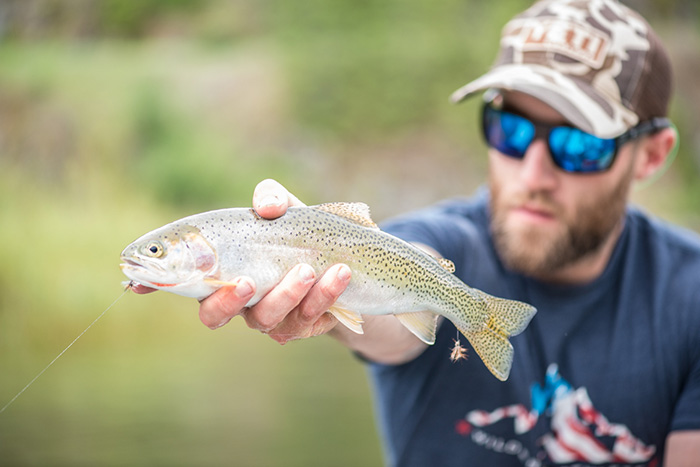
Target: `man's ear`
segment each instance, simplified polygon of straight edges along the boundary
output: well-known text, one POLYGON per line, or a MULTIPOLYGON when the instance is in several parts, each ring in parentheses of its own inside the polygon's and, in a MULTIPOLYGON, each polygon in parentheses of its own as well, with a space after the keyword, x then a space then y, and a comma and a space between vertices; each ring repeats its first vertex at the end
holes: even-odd
POLYGON ((661 130, 644 138, 639 147, 635 175, 636 181, 643 181, 649 178, 659 170, 665 167, 666 163, 670 162, 669 158, 677 142, 677 134, 675 128, 671 127, 661 130))

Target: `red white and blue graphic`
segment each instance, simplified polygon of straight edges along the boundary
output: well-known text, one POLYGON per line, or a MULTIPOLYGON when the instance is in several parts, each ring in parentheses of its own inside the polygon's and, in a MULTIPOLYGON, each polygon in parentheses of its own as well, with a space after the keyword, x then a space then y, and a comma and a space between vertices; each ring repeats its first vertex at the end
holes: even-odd
POLYGON ((534 383, 531 388, 531 410, 527 409, 522 403, 499 408, 491 412, 476 410, 470 412, 455 425, 457 432, 488 449, 519 458, 523 465, 535 467, 540 465, 563 464, 569 465, 574 464, 590 465, 603 464, 630 464, 655 465, 656 446, 648 446, 633 435, 625 425, 610 422, 606 417, 595 408, 585 387, 575 388, 562 378, 556 364, 552 364, 547 369, 544 387, 534 383), (507 439, 489 434, 488 427, 505 419, 513 419, 514 435, 522 435, 532 430, 543 415, 549 418, 550 430, 538 440, 538 452, 530 452, 517 438, 507 439))

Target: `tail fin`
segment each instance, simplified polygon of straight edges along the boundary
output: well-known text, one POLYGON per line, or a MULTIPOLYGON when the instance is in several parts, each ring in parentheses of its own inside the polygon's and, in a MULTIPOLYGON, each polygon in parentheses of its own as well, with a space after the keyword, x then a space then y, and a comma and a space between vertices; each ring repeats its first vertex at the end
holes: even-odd
POLYGON ((484 294, 484 299, 486 318, 483 329, 476 331, 468 330, 466 326, 461 326, 456 322, 456 326, 468 340, 486 366, 499 380, 504 381, 508 378, 513 360, 513 348, 508 339, 511 336, 521 333, 526 327, 536 312, 534 307, 526 303, 499 298, 484 294))

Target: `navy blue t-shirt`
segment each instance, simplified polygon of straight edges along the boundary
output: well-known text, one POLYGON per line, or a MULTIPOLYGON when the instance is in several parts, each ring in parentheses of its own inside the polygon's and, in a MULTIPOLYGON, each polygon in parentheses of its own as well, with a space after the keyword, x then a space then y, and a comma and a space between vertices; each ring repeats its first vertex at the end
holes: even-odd
POLYGON ((488 199, 485 193, 470 200, 452 200, 387 223, 382 229, 406 240, 427 244, 455 263, 457 275, 468 285, 500 297, 526 301, 539 310, 524 333, 511 339, 516 352, 509 380, 501 383, 486 368, 463 336, 460 341, 468 350, 468 359, 452 363, 449 356, 458 332, 447 319, 440 327, 436 342, 414 361, 396 366, 369 364, 388 465, 414 466, 662 465, 665 440, 671 430, 700 429, 700 239, 694 234, 661 223, 632 208, 628 210, 624 229, 605 272, 591 283, 581 286, 548 285, 506 270, 497 258, 489 233, 488 199))

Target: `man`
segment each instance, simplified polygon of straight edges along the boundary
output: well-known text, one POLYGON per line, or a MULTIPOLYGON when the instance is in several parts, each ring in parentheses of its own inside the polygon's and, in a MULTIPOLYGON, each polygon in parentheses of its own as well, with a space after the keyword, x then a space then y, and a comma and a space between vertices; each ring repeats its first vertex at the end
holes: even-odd
MULTIPOLYGON (((351 281, 350 268, 339 263, 321 275, 302 263, 254 307, 244 308, 256 287, 248 277, 237 278, 237 287, 223 288, 201 303, 200 319, 213 329, 242 314, 249 326, 281 342, 328 333, 369 361, 389 465, 660 465, 700 465, 700 239, 663 224, 627 205, 631 186, 662 168, 677 139, 666 118, 670 91, 670 64, 655 34, 640 16, 613 0, 546 0, 533 6, 505 25, 498 60, 490 72, 455 92, 454 102, 484 90, 483 126, 489 149, 489 189, 468 200, 452 200, 390 222, 383 229, 453 260, 460 279, 491 294, 532 303, 539 311, 526 330, 512 340, 516 353, 510 378, 500 383, 481 365, 448 361, 456 329, 443 320, 434 346, 424 344, 391 316, 366 316, 364 336, 352 333, 325 312, 351 281)), ((274 181, 265 181, 256 188, 253 204, 260 216, 274 218, 301 202, 274 181)))

